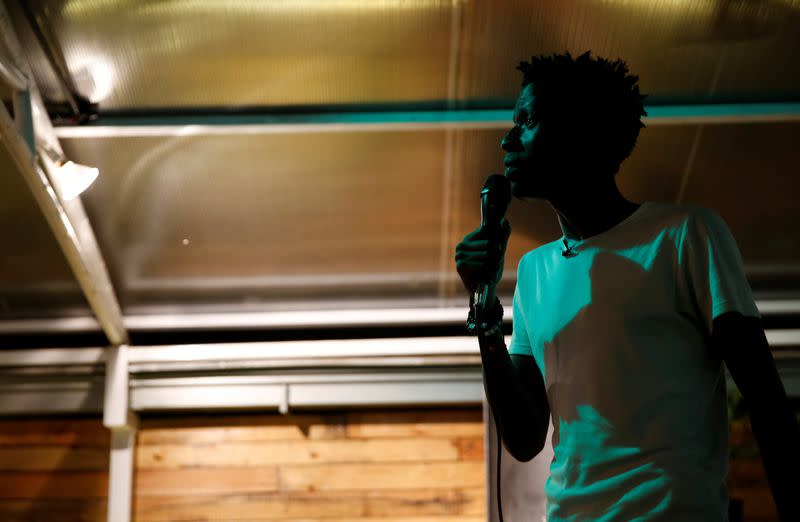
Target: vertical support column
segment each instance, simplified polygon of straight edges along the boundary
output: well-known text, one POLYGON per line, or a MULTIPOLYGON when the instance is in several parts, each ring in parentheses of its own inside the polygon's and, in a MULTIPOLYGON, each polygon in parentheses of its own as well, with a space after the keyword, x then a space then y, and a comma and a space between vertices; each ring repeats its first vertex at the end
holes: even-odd
POLYGON ((106 371, 104 409, 104 425, 111 430, 110 464, 108 498, 108 522, 130 522, 131 516, 135 441, 138 428, 138 416, 129 409, 129 400, 128 345, 110 346, 106 354, 106 371))

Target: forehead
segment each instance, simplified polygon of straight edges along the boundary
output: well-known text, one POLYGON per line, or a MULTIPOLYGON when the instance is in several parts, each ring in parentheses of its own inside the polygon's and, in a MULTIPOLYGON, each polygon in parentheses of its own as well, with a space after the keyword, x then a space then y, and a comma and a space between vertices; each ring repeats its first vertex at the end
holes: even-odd
POLYGON ((533 92, 533 85, 529 83, 522 88, 516 102, 515 107, 515 112, 525 111, 527 113, 531 113, 534 107, 534 102, 535 100, 533 92))

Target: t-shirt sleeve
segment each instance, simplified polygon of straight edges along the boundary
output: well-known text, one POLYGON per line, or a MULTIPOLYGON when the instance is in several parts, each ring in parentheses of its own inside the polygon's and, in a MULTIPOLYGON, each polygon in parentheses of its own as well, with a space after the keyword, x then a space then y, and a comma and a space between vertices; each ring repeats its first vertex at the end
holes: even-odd
POLYGON ((691 213, 687 221, 684 247, 690 289, 702 321, 710 335, 712 328, 713 320, 723 313, 735 311, 747 316, 760 317, 753 298, 751 288, 746 277, 741 255, 734 238, 724 220, 713 210, 702 208, 695 208, 691 213))
POLYGON ((513 300, 512 334, 508 350, 509 354, 516 354, 527 355, 533 357, 533 354, 526 326, 522 303, 522 298, 520 284, 524 277, 522 268, 524 257, 518 263, 517 274, 517 282, 515 288, 513 300))

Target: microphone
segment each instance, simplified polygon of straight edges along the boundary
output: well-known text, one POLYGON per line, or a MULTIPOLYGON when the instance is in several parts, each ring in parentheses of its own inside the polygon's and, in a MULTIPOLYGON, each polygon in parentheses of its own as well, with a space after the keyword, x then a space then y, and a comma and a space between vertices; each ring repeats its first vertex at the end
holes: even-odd
POLYGON ((567 242, 566 238, 564 238, 563 241, 564 247, 562 251, 562 256, 566 258, 573 257, 577 255, 577 253, 573 251, 573 247, 574 249, 576 245, 574 245, 570 247, 567 242))
MULTIPOLYGON (((481 192, 481 229, 488 230, 494 239, 499 236, 501 228, 500 224, 506 212, 511 199, 511 185, 509 179, 499 173, 488 176, 481 192)), ((489 290, 489 285, 485 283, 479 283, 475 293, 475 302, 482 312, 486 309, 489 290)))

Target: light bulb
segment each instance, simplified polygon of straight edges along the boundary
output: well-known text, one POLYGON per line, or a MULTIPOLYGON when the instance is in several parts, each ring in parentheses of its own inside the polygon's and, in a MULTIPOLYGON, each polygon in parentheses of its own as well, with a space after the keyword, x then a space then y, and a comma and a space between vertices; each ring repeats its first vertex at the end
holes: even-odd
POLYGON ((56 169, 55 174, 60 190, 62 197, 66 200, 71 200, 87 189, 95 180, 99 174, 99 169, 75 163, 71 161, 68 161, 56 169))

